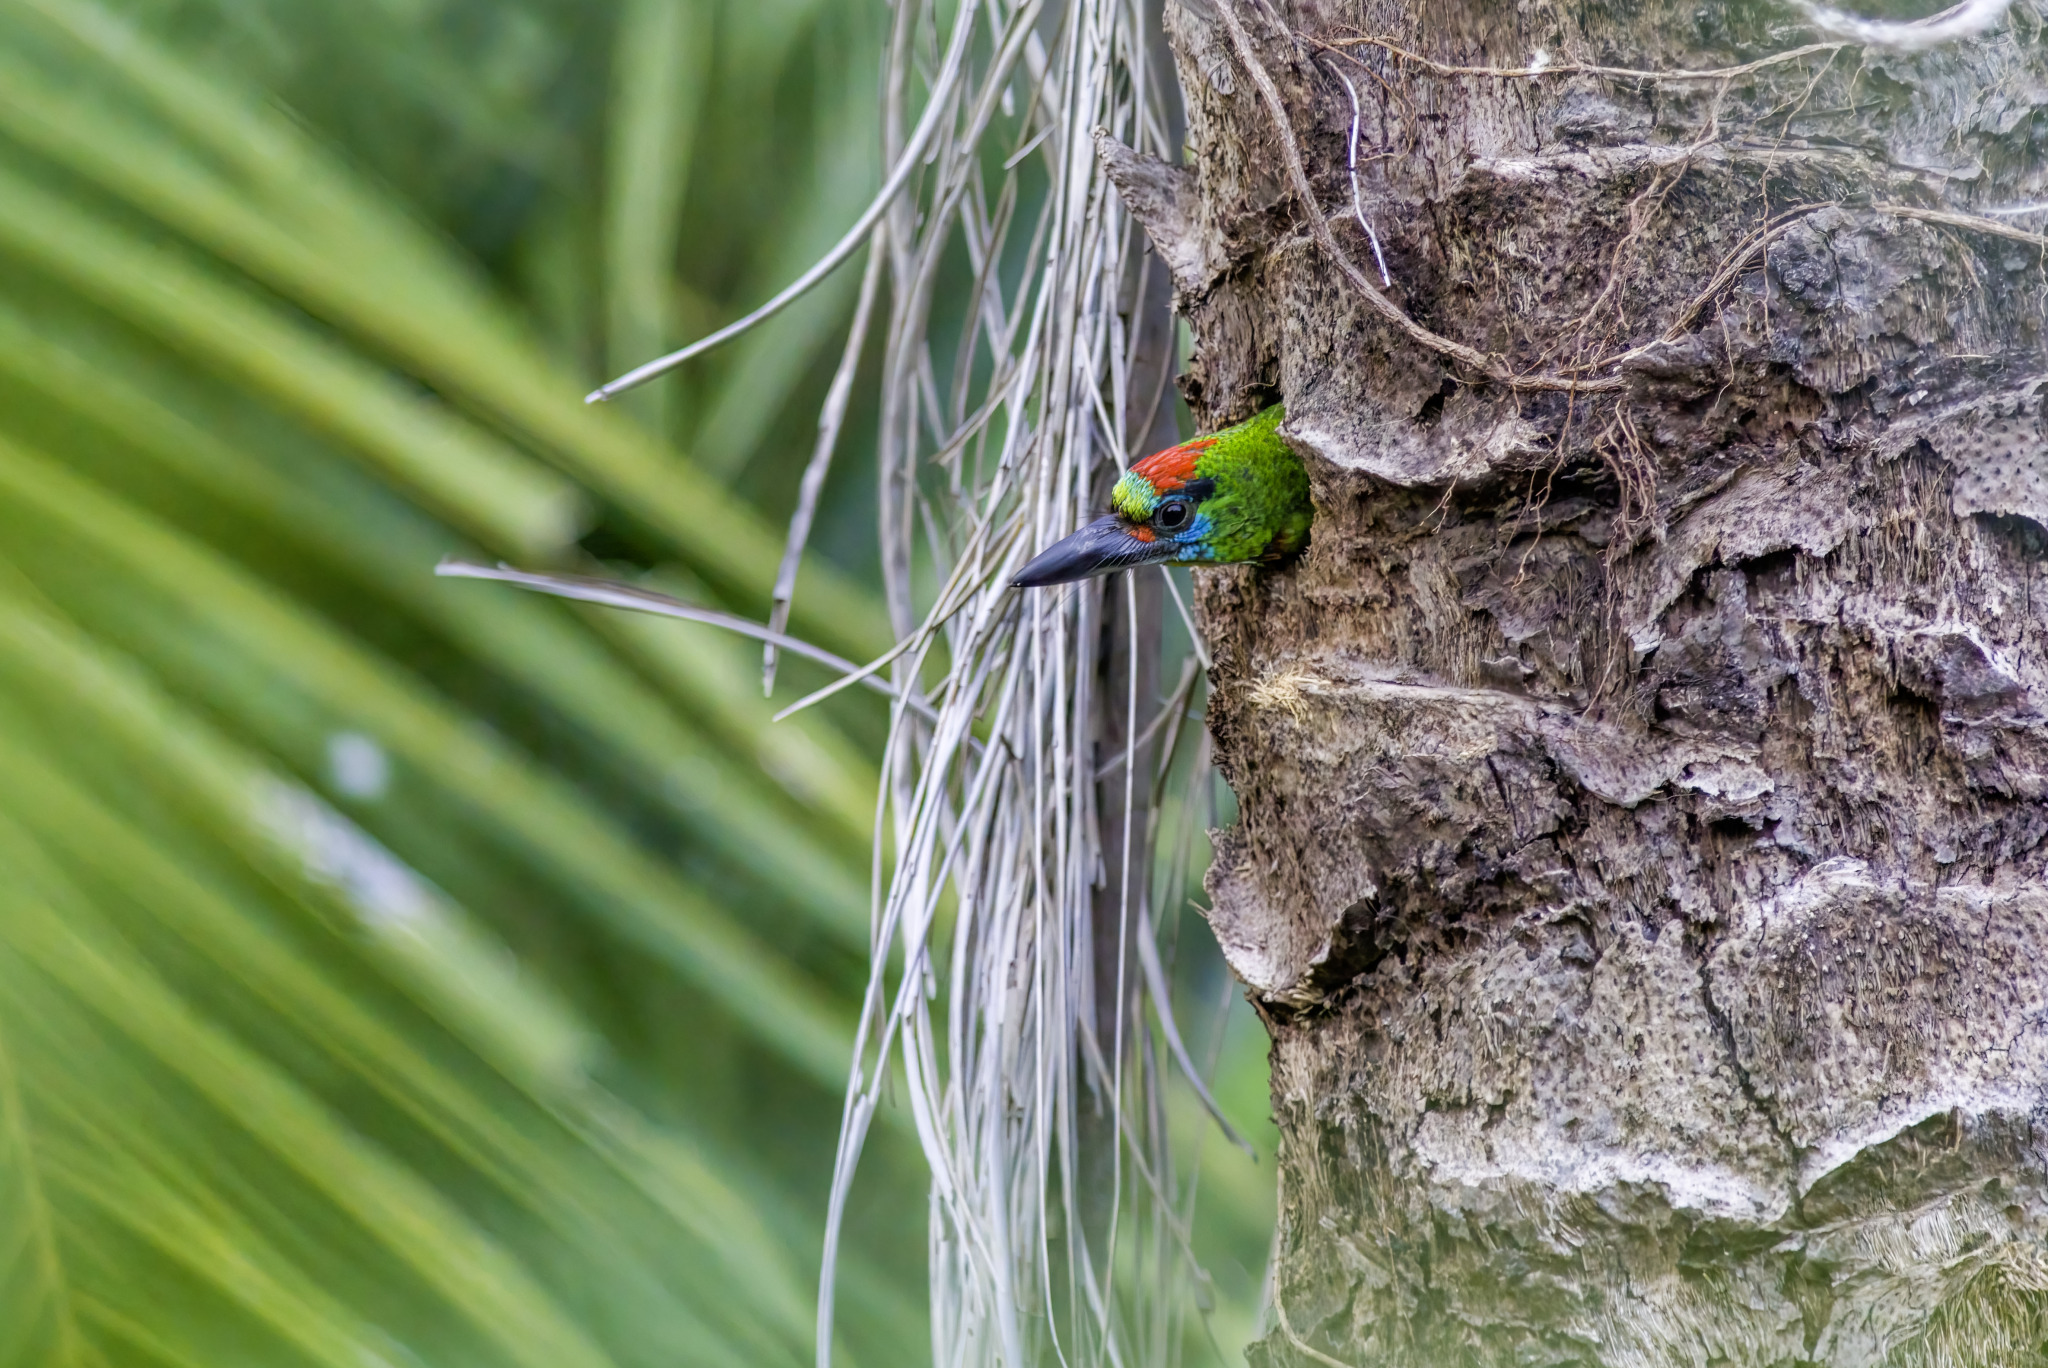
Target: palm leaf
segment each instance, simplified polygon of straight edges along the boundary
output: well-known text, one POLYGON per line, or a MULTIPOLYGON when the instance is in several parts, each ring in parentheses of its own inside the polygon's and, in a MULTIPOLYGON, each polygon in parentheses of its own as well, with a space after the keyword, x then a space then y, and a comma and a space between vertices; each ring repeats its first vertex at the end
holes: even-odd
MULTIPOLYGON (((0 853, 0 1364, 791 1364, 808 1359, 820 1193, 865 937, 873 771, 841 726, 874 731, 860 704, 774 728, 748 648, 687 625, 634 623, 431 575, 444 554, 511 555, 578 566, 586 527, 614 528, 673 590, 758 610, 781 552, 771 525, 630 416, 583 408, 588 382, 436 219, 507 168, 567 197, 578 149, 604 146, 603 121, 493 127, 544 89, 503 90, 449 44, 528 53, 591 47, 580 7, 447 5, 444 32, 380 13, 353 29, 324 7, 161 5, 140 21, 79 0, 5 0, 0 13, 0 853), (340 70, 298 87, 317 111, 324 90, 374 88, 401 95, 339 152, 269 95, 320 43, 340 70), (444 199, 396 194, 429 163, 456 168, 444 199), (762 1145, 772 1116, 812 1119, 762 1145)), ((847 1330, 855 1354, 894 1359, 917 1343, 914 1216, 879 1220, 853 1277, 865 1308, 847 1330)), ((796 628, 859 654, 885 636, 872 599, 818 563, 796 628)), ((636 269, 655 282, 689 230, 676 192, 646 194, 653 236, 636 269)), ((730 175, 723 140, 670 114, 665 148, 695 147, 710 183, 730 175)), ((533 59, 529 73, 603 95, 607 71, 533 59)), ((656 92, 702 51, 650 62, 631 79, 656 92)), ((777 61, 810 59, 802 13, 777 61)))

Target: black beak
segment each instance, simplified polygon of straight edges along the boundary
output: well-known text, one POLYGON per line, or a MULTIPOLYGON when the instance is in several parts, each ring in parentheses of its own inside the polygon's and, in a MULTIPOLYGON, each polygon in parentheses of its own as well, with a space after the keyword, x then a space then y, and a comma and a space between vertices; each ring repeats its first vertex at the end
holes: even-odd
POLYGON ((1131 534, 1127 524, 1113 514, 1094 521, 1046 549, 1026 565, 1012 582, 1014 587, 1031 588, 1081 580, 1094 575, 1162 559, 1161 550, 1170 551, 1171 543, 1146 542, 1131 534))

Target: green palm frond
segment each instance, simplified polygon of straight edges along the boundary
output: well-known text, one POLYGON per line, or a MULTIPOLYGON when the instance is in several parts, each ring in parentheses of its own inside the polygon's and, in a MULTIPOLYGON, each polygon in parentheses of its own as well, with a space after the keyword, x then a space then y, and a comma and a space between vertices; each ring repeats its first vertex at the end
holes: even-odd
MULTIPOLYGON (((771 727, 752 649, 694 626, 636 621, 431 575, 446 553, 578 566, 588 529, 684 594, 760 613, 782 548, 776 527, 672 444, 666 418, 583 407, 606 352, 660 342, 681 325, 687 197, 739 174, 701 97, 707 41, 752 43, 762 107, 847 38, 825 6, 787 4, 775 18, 719 3, 418 7, 0 2, 0 891, 0 1364, 794 1364, 808 1360, 819 1214, 866 940, 875 715, 859 705, 771 727), (465 209, 513 180, 531 191, 500 260, 460 238, 465 209), (564 274, 588 279, 592 326, 507 293, 564 274), (676 179, 598 195, 612 227, 574 226, 589 177, 640 175, 658 162, 676 179), (607 69, 605 35, 636 60, 607 69)), ((868 1233, 848 1345, 864 1361, 920 1344, 917 1204, 896 1202, 868 1233)), ((794 629, 856 656, 878 650, 887 630, 871 596, 822 560, 806 566, 794 629)), ((814 382, 802 347, 786 335, 772 358, 730 366, 778 405, 814 382)), ((716 469, 733 471, 774 424, 729 416, 716 469)), ((802 237, 750 245, 763 275, 809 248, 802 237)), ((843 293, 807 324, 822 339, 844 312, 843 293)), ((709 381, 691 402, 734 413, 709 381)))

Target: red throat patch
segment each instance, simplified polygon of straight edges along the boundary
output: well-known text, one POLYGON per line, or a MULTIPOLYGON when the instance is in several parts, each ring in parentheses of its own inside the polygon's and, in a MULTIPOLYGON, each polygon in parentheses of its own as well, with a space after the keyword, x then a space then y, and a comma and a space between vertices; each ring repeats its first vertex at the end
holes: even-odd
POLYGON ((1132 466, 1131 471, 1149 481, 1158 493, 1163 494, 1179 488, 1195 478, 1197 459, 1216 442, 1216 436, 1198 437, 1183 444, 1163 450, 1145 458, 1132 466))

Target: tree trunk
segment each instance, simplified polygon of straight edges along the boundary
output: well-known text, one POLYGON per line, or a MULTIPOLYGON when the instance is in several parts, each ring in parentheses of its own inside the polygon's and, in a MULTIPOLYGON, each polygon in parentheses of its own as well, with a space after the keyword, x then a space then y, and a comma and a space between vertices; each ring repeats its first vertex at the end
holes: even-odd
POLYGON ((1263 1362, 1386 1365, 2035 1363, 2048 1346, 2048 505, 2042 217, 1979 214, 2048 197, 2048 47, 2032 0, 1987 34, 1908 56, 1842 45, 1762 64, 1813 39, 1786 10, 1758 4, 1351 3, 1179 0, 1169 10, 1190 125, 1186 173, 1104 147, 1110 172, 1170 267, 1197 345, 1185 392, 1209 426, 1283 397, 1318 500, 1313 546, 1295 565, 1199 575, 1216 676, 1210 724, 1241 809, 1211 872, 1214 930, 1272 1030, 1284 1224, 1263 1362), (1316 239, 1250 52, 1270 79, 1336 246, 1378 284, 1346 166, 1357 89, 1358 196, 1384 247, 1389 300, 1432 334, 1478 350, 1461 362, 1371 302, 1316 239), (1588 63, 1662 73, 1754 65, 1714 80, 1571 71, 1588 63), (1445 67, 1550 68, 1539 78, 1448 72, 1445 67))

